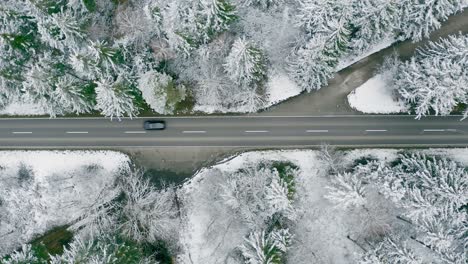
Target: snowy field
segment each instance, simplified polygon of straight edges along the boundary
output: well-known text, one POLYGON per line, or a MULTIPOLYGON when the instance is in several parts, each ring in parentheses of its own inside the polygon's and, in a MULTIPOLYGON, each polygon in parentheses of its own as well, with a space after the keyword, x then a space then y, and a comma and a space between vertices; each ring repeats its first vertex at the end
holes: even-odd
POLYGON ((121 172, 129 170, 130 164, 129 157, 121 153, 109 151, 0 151, 0 255, 7 253, 24 243, 54 227, 70 224, 82 214, 84 210, 98 200, 102 201, 106 199, 103 190, 114 184, 114 180, 121 172))
MULTIPOLYGON (((249 232, 249 226, 219 201, 219 194, 226 179, 226 174, 235 172, 254 164, 276 161, 289 161, 298 166, 299 172, 296 176, 297 191, 294 206, 297 212, 296 222, 290 230, 293 235, 293 241, 287 255, 287 263, 303 264, 318 263, 357 263, 360 256, 365 251, 352 240, 364 239, 368 236, 380 231, 381 226, 391 229, 397 229, 401 226, 396 217, 398 212, 393 205, 381 196, 371 196, 379 206, 370 206, 369 212, 361 209, 347 210, 337 207, 325 198, 330 187, 330 177, 327 171, 328 166, 320 151, 304 150, 249 152, 226 160, 210 168, 203 169, 190 181, 183 186, 181 192, 184 202, 184 215, 181 240, 182 253, 178 257, 178 263, 210 264, 215 263, 238 263, 239 249, 249 232)), ((339 162, 342 167, 352 166, 355 161, 365 158, 371 159, 382 165, 388 164, 396 159, 400 150, 392 149, 362 149, 343 152, 339 162)), ((468 167, 468 149, 429 149, 421 151, 428 155, 442 155, 468 167)))
POLYGON ((353 92, 348 95, 348 101, 351 107, 363 113, 383 114, 396 113, 402 113, 407 111, 405 103, 397 99, 390 85, 387 85, 388 77, 384 74, 377 74, 362 85, 354 90, 353 92))

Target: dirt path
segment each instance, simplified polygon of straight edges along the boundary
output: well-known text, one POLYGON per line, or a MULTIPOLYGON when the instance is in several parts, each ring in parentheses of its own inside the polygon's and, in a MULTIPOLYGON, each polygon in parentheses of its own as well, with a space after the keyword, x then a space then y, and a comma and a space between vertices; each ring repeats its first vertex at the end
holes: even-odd
MULTIPOLYGON (((363 114, 350 107, 347 101, 347 95, 365 82, 373 76, 374 72, 383 61, 385 57, 397 52, 403 60, 409 58, 414 54, 416 48, 424 46, 429 40, 427 40, 416 43, 406 41, 394 44, 390 47, 373 54, 337 73, 334 78, 329 81, 329 85, 317 91, 309 93, 305 93, 285 101, 262 112, 257 115, 338 115, 363 114)), ((450 17, 448 21, 444 22, 441 28, 431 34, 430 40, 436 40, 442 37, 460 32, 468 33, 468 8, 461 13, 450 17)))

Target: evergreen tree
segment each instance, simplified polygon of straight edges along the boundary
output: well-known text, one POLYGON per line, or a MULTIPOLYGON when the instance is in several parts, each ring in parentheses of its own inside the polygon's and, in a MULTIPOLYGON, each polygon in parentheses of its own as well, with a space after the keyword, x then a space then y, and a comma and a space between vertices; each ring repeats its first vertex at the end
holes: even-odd
POLYGON ((455 107, 460 104, 466 104, 468 101, 468 89, 466 84, 468 83, 468 59, 468 46, 462 46, 468 42, 466 34, 457 36, 453 36, 441 41, 429 44, 427 48, 420 50, 412 60, 400 66, 394 78, 394 85, 397 89, 401 97, 411 104, 418 118, 419 118, 433 111, 437 115, 449 115, 455 107), (447 51, 451 51, 450 55, 447 51))
POLYGON ((122 76, 120 76, 114 81, 107 78, 97 81, 96 82, 96 109, 100 111, 106 117, 110 117, 111 119, 115 117, 119 119, 124 116, 132 117, 138 113, 138 108, 134 105, 133 98, 131 91, 128 86, 129 84, 124 80, 122 76))
POLYGON ((424 263, 423 260, 416 256, 414 252, 398 238, 391 237, 387 237, 373 250, 369 251, 363 255, 362 259, 358 262, 361 264, 397 263, 404 264, 420 264, 424 263))
POLYGON ((283 263, 283 259, 290 245, 292 237, 287 229, 283 230, 276 230, 268 234, 264 231, 255 231, 249 234, 249 236, 245 239, 245 243, 239 247, 246 264, 252 264, 283 263))
POLYGON ((226 59, 226 61, 224 65, 225 71, 230 79, 239 85, 252 85, 257 84, 264 80, 266 74, 265 65, 265 58, 261 51, 244 38, 238 38, 233 44, 230 52, 226 59))
POLYGON ((332 179, 333 185, 327 187, 329 192, 324 197, 337 205, 336 206, 341 208, 365 206, 366 202, 366 197, 365 199, 366 192, 362 177, 358 174, 346 173, 339 173, 332 179))
POLYGON ((463 9, 463 5, 462 1, 458 0, 423 1, 415 0, 401 0, 399 3, 400 12, 404 15, 401 16, 401 23, 400 27, 404 39, 411 39, 414 41, 419 41, 430 36, 429 34, 440 27, 442 22, 448 19, 448 16, 459 12, 463 9))
POLYGON ((364 0, 360 1, 353 1, 355 13, 353 15, 352 26, 356 32, 351 44, 353 51, 359 53, 364 52, 380 41, 388 37, 393 37, 399 26, 399 19, 400 21, 398 5, 399 0, 364 0))

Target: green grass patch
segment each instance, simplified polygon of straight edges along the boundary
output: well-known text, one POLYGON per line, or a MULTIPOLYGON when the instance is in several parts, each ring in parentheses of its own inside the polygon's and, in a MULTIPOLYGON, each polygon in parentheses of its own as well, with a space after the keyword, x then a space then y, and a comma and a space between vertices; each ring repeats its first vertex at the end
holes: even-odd
POLYGON ((183 100, 179 101, 175 104, 175 107, 174 114, 190 114, 193 110, 194 107, 196 103, 196 101, 194 97, 190 91, 188 90, 187 89, 185 97, 183 100))
POLYGON ((73 233, 67 230, 68 226, 61 226, 53 229, 49 231, 43 235, 35 239, 31 242, 32 247, 37 254, 38 252, 38 257, 45 259, 49 259, 49 255, 59 255, 63 253, 64 246, 66 246, 72 241, 73 237, 73 233))
POLYGON ((95 12, 97 8, 95 0, 83 0, 83 3, 88 11, 91 12, 95 12))
POLYGON ((190 173, 177 173, 172 171, 166 170, 160 170, 150 169, 146 171, 145 172, 143 176, 143 177, 149 180, 156 188, 160 188, 168 184, 173 184, 178 185, 183 183, 186 179, 191 178, 192 174, 190 173))

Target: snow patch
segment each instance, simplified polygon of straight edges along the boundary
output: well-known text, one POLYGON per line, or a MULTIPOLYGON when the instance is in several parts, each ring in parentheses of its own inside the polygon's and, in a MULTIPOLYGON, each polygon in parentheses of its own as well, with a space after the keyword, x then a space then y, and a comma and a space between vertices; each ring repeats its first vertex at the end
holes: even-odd
POLYGON ((98 200, 106 199, 101 195, 105 189, 111 187, 119 174, 130 169, 130 161, 129 157, 121 153, 110 151, 0 151, 0 237, 0 255, 10 252, 24 243, 54 227, 70 224, 82 214, 86 208, 90 206, 98 200))
POLYGON ((18 101, 13 101, 7 105, 2 109, 0 109, 0 115, 17 116, 15 115, 28 116, 47 115, 46 111, 37 104, 18 101))
POLYGON ((268 100, 265 107, 268 107, 275 104, 285 100, 291 97, 299 95, 302 91, 300 87, 292 80, 284 74, 278 74, 270 77, 270 78, 267 84, 267 96, 268 100))
POLYGON ((392 113, 399 113, 406 112, 407 108, 404 102, 396 99, 393 93, 394 92, 388 82, 389 77, 385 74, 378 74, 367 81, 348 95, 348 101, 351 107, 363 113, 379 113, 383 114, 392 113))

